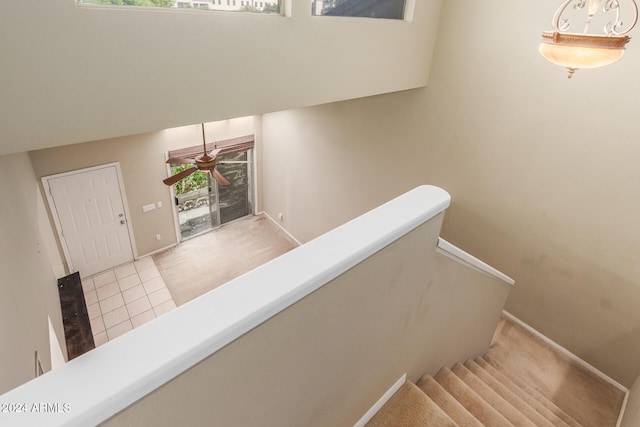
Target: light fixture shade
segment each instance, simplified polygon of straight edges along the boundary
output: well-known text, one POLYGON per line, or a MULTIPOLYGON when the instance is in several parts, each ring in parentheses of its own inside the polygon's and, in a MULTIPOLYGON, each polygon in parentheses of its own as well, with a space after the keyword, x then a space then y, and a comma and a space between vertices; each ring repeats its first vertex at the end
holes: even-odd
POLYGON ((587 69, 600 67, 611 64, 621 59, 625 51, 624 46, 631 39, 626 36, 617 37, 551 32, 543 32, 543 41, 540 45, 539 50, 543 57, 554 64, 566 67, 569 71, 569 79, 579 69, 587 69))
POLYGON ((572 77, 576 70, 600 67, 611 64, 621 59, 624 54, 625 46, 630 39, 626 34, 634 27, 638 19, 638 10, 635 0, 564 0, 557 10, 552 20, 553 31, 543 32, 539 50, 543 57, 555 64, 566 67, 569 71, 568 78, 572 77), (577 17, 584 19, 584 33, 569 32, 574 26, 577 17), (596 35, 591 32, 594 26, 599 26, 596 22, 602 23, 602 33, 596 35), (632 17, 624 24, 622 18, 625 11, 632 17), (595 21, 597 14, 602 16, 605 21, 595 21))

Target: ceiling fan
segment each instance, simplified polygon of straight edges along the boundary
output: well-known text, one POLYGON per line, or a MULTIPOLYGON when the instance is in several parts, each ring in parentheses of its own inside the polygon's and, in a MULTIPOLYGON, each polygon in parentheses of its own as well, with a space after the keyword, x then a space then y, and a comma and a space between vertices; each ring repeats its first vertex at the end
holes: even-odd
POLYGON ((198 170, 206 172, 210 172, 219 185, 226 186, 231 184, 216 168, 216 164, 239 163, 249 163, 245 161, 226 161, 216 162, 217 156, 221 150, 217 148, 209 153, 206 152, 206 147, 204 127, 204 123, 201 123, 202 131, 203 154, 192 159, 188 158, 170 158, 165 162, 172 165, 181 164, 194 164, 194 167, 189 168, 163 180, 163 183, 170 186, 185 178, 198 170))

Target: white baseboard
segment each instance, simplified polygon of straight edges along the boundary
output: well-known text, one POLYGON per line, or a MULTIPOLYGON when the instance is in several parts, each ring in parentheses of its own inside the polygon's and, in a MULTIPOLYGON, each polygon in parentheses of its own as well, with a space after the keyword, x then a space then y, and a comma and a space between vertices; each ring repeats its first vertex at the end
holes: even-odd
POLYGON ((481 273, 512 286, 515 284, 515 280, 464 251, 439 237, 436 251, 460 263, 481 273))
POLYGON ((629 396, 629 391, 630 390, 599 370, 582 359, 557 343, 547 337, 532 327, 505 310, 503 310, 503 315, 507 318, 536 336, 559 352, 565 355, 575 362, 580 365, 593 374, 610 384, 624 392, 624 396, 623 401, 616 425, 618 427, 621 425, 622 420, 629 396))
POLYGON ((384 405, 406 382, 407 374, 405 373, 399 378, 367 412, 353 427, 362 427, 366 425, 384 405))
POLYGON ((173 243, 169 245, 153 251, 142 255, 137 256, 133 259, 136 260, 136 261, 147 257, 166 250, 176 246, 179 244, 177 243, 173 243))
POLYGON ((285 234, 295 243, 299 246, 303 244, 302 243, 285 229, 281 224, 264 211, 260 211, 255 215, 261 215, 263 216, 276 226, 285 234))

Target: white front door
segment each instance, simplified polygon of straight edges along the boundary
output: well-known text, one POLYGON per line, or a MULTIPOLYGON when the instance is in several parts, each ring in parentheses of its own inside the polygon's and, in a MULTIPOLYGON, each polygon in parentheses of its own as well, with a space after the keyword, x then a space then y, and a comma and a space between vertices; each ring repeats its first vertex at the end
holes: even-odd
POLYGON ((43 178, 44 183, 49 187, 51 209, 58 226, 70 270, 79 272, 81 277, 86 277, 134 259, 123 198, 115 164, 104 166, 62 175, 43 178))

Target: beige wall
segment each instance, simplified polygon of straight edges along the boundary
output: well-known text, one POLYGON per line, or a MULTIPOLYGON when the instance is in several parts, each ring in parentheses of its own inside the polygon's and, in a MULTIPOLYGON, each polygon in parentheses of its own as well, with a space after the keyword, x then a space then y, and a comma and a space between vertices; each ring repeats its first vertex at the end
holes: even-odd
MULTIPOLYGON (((25 205, 7 204, 2 216, 7 242, 20 241, 5 247, 0 281, 5 287, 18 283, 25 286, 11 288, 2 302, 2 343, 12 349, 3 359, 2 389, 28 379, 27 346, 42 348, 47 333, 46 312, 50 312, 60 339, 63 335, 55 309, 57 302, 44 306, 40 286, 65 270, 41 204, 36 204, 39 177, 117 161, 121 165, 138 256, 175 243, 170 193, 160 180, 166 176, 163 152, 201 140, 196 123, 223 120, 214 125, 217 139, 236 136, 233 121, 224 119, 421 86, 427 81, 441 1, 417 2, 412 23, 383 20, 311 18, 308 0, 290 0, 286 17, 234 14, 76 7, 72 0, 6 0, 0 19, 0 154, 33 151, 27 156, 1 158, 6 185, 3 201, 17 195, 34 196, 25 205), (39 223, 44 229, 41 245, 51 251, 40 269, 40 260, 31 256, 35 237, 23 237, 36 230, 39 223), (161 201, 165 207, 143 215, 141 205, 161 201), (23 279, 37 272, 48 275, 52 267, 56 271, 44 280, 23 279), (28 173, 29 189, 14 181, 28 173), (17 317, 25 325, 18 330, 11 321, 17 317), (39 149, 73 144, 79 145, 43 151, 39 149), (30 158, 36 177, 31 176, 30 158)), ((259 137, 259 120, 254 117, 249 125, 259 137)))
POLYGON ((0 197, 3 201, 0 205, 0 232, 3 236, 0 240, 0 330, 0 344, 2 359, 0 366, 0 394, 5 392, 35 377, 35 352, 38 352, 45 371, 51 369, 48 320, 46 316, 50 316, 61 345, 65 349, 63 329, 56 280, 50 265, 38 226, 37 209, 39 195, 37 182, 26 154, 0 156, 0 197))
POLYGON ((407 92, 275 113, 263 115, 263 192, 264 210, 275 219, 280 212, 285 217, 281 224, 303 243, 418 185, 426 183, 435 184, 434 176, 424 175, 420 159, 415 157, 417 151, 407 148, 424 142, 425 134, 415 134, 410 142, 405 137, 413 131, 424 132, 413 120, 422 121, 418 104, 420 93, 407 92), (412 130, 402 129, 412 125, 412 130))
MULTIPOLYGON (((115 162, 120 163, 138 257, 142 256, 176 243, 175 223, 170 189, 161 182, 168 174, 165 162, 165 153, 169 150, 202 144, 201 125, 193 125, 149 133, 40 150, 30 152, 30 156, 37 178, 54 174, 115 162), (142 206, 161 201, 163 207, 146 213, 142 211, 142 206), (159 233, 163 238, 158 241, 154 237, 159 233)), ((205 124, 205 134, 208 142, 255 133, 258 140, 260 132, 260 116, 247 117, 205 124)))
POLYGON ((0 17, 1 52, 0 82, 0 154, 135 134, 202 122, 208 122, 422 86, 426 84, 441 0, 416 1, 414 22, 386 20, 311 17, 309 0, 290 0, 290 17, 188 10, 166 10, 77 7, 74 0, 5 0, 0 17))
POLYGON ((640 65, 640 45, 632 43, 621 62, 603 69, 578 71, 570 81, 562 68, 549 64, 536 51, 540 30, 547 29, 555 5, 546 2, 492 1, 479 3, 460 1, 448 2, 442 18, 442 31, 428 96, 427 109, 431 131, 430 144, 438 161, 430 162, 455 200, 443 232, 446 238, 515 278, 518 283, 507 302, 508 310, 625 385, 631 386, 640 369, 636 355, 640 353, 640 270, 637 255, 640 251, 640 227, 636 226, 640 208, 640 171, 636 162, 640 156, 638 111, 640 104, 637 70, 640 65), (497 16, 492 10, 500 10, 514 19, 497 16), (459 32, 454 35, 453 24, 458 24, 459 32), (492 30, 480 31, 478 25, 492 30))
POLYGON ((405 373, 414 382, 425 373, 433 374, 443 366, 481 354, 487 349, 510 287, 434 252, 443 215, 438 215, 246 334, 104 423, 108 426, 155 425, 276 426, 352 426, 397 379, 405 373))
MULTIPOLYGON (((640 248, 638 173, 638 104, 640 45, 632 41, 622 62, 600 70, 579 71, 570 82, 562 69, 545 62, 536 52, 540 31, 547 29, 555 5, 549 2, 448 0, 444 5, 429 88, 264 115, 264 207, 274 218, 282 211, 285 226, 303 242, 422 182, 440 185, 453 195, 442 236, 515 278, 517 284, 507 304, 509 311, 626 385, 632 385, 640 369, 635 356, 640 352, 640 272, 636 258, 640 248)), ((34 2, 13 0, 4 6, 13 12, 0 15, 0 31, 7 35, 2 57, 9 66, 0 68, 0 78, 13 84, 1 86, 0 149, 8 152, 144 131, 212 119, 345 98, 421 84, 429 61, 412 49, 431 46, 432 13, 440 2, 415 2, 420 29, 390 23, 380 35, 373 34, 378 27, 363 20, 348 21, 301 18, 297 20, 260 17, 212 18, 187 13, 169 21, 172 13, 76 10, 69 1, 34 2), (247 43, 237 50, 211 46, 211 56, 200 58, 203 49, 174 35, 207 34, 214 38, 234 33, 249 22, 254 30, 237 39, 240 44, 255 36, 271 48, 247 43), (227 84, 202 85, 200 79, 188 80, 194 69, 216 69, 229 78, 227 84), (120 30, 110 38, 101 37, 112 27, 120 30), (153 76, 145 82, 130 78, 137 75, 153 76), (127 64, 128 74, 119 73, 119 64, 127 64), (305 47, 319 42, 317 54, 305 47), (258 69, 272 78, 254 77, 258 69)), ((157 211, 161 221, 140 221, 142 203, 168 199, 168 192, 145 174, 164 175, 160 152, 166 149, 165 132, 124 138, 139 141, 130 148, 119 139, 107 144, 90 143, 77 151, 53 150, 48 158, 41 151, 31 156, 38 175, 118 160, 131 178, 151 185, 125 184, 131 210, 138 210, 136 237, 140 254, 171 242, 147 240, 168 223, 168 208, 157 211), (65 152, 83 159, 63 158, 65 152)), ((301 1, 295 1, 294 12, 304 9, 301 1)))
POLYGON ((540 31, 547 29, 555 5, 548 2, 448 0, 444 5, 428 88, 263 116, 264 144, 264 207, 270 214, 285 213, 284 225, 301 240, 307 240, 380 202, 424 182, 441 186, 453 195, 442 237, 513 277, 517 283, 506 305, 509 311, 628 387, 638 375, 640 347, 640 228, 636 225, 640 214, 639 123, 636 116, 640 108, 638 69, 640 65, 640 45, 632 41, 622 62, 603 69, 580 71, 569 81, 564 70, 548 63, 536 52, 540 31))

